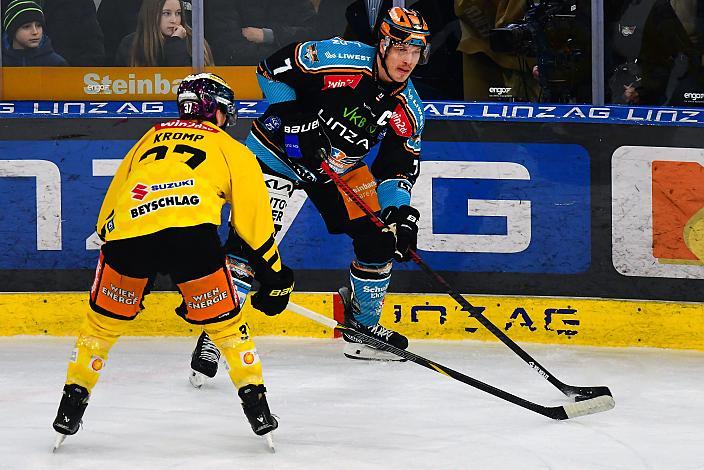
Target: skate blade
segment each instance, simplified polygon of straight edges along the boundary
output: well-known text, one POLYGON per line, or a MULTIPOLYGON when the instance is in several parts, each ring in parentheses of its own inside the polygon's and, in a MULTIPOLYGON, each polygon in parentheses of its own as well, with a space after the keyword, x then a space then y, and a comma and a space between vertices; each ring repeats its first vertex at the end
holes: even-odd
POLYGON ((269 449, 271 453, 275 453, 276 451, 273 440, 272 433, 270 432, 264 435, 269 449))
POLYGON ((56 453, 56 452, 62 444, 66 438, 68 436, 60 433, 56 433, 57 435, 52 449, 52 453, 56 453))
POLYGON ((207 376, 199 372, 192 370, 190 375, 189 377, 189 381, 193 387, 199 389, 205 384, 207 380, 207 376))
POLYGON ((385 362, 404 362, 408 360, 406 359, 391 353, 365 345, 357 343, 346 343, 343 352, 344 356, 351 359, 358 360, 385 362))
POLYGON ((407 359, 398 357, 392 358, 377 358, 361 357, 348 354, 344 352, 344 356, 350 359, 365 361, 376 362, 407 362, 407 359))

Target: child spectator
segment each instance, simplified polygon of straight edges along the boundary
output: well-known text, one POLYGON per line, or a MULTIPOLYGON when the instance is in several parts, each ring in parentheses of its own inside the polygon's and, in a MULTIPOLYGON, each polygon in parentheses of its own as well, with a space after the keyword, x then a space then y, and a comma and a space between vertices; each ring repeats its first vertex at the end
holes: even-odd
POLYGON ((5 14, 3 24, 5 32, 2 38, 3 59, 2 66, 67 66, 68 64, 65 59, 54 51, 50 38, 43 33, 45 22, 43 11, 37 2, 26 0, 14 0, 8 4, 5 14))
MULTIPOLYGON (((191 29, 182 19, 182 14, 185 10, 183 0, 144 0, 139 11, 136 31, 124 37, 119 46, 116 54, 115 65, 120 66, 190 66, 192 62, 191 55, 191 29)), ((212 65, 214 60, 206 43, 205 58, 205 65, 212 65)))

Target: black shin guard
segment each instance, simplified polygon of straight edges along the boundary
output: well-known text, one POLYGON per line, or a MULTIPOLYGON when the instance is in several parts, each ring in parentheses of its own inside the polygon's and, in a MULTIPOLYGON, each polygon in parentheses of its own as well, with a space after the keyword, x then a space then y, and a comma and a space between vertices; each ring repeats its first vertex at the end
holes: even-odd
POLYGON ((266 388, 262 385, 247 385, 239 389, 238 394, 242 401, 243 410, 251 426, 254 433, 261 436, 266 434, 274 430, 278 427, 278 421, 271 415, 266 398, 266 388))
POLYGON ((75 384, 66 384, 63 390, 63 394, 55 420, 52 427, 59 433, 66 435, 72 435, 76 434, 80 427, 81 422, 89 400, 89 393, 86 388, 75 384))

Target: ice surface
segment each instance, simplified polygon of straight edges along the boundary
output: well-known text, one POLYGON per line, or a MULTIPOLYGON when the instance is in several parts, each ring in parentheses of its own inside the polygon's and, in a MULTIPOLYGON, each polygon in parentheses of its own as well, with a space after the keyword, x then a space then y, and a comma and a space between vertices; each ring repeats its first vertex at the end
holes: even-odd
MULTIPOLYGON (((370 363, 343 358, 340 340, 257 338, 272 410, 279 417, 280 427, 274 435, 278 453, 270 454, 263 439, 252 434, 224 369, 200 391, 192 388, 187 379, 190 354, 195 338, 122 338, 114 348, 86 412, 83 430, 68 439, 55 455, 50 452, 55 437, 51 426, 59 401, 67 363, 73 346, 73 338, 12 337, 0 339, 0 468, 5 469, 247 469, 522 469, 677 469, 704 469, 704 353, 648 349, 612 349, 526 345, 525 349, 561 380, 572 385, 609 385, 617 402, 615 410, 561 422, 553 421, 411 363, 370 363)), ((415 341, 410 346, 414 352, 537 403, 555 407, 567 399, 504 346, 498 343, 415 341)))

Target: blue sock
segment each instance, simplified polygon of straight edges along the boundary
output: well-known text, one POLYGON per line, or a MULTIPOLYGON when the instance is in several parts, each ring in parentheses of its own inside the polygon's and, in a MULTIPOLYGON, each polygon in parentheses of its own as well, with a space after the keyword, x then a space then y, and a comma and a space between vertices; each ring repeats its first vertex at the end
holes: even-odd
POLYGON ((355 261, 350 267, 350 281, 352 289, 352 310, 354 318, 360 323, 365 326, 372 326, 378 324, 381 314, 384 299, 390 280, 390 271, 391 263, 377 264, 368 264, 355 261))

